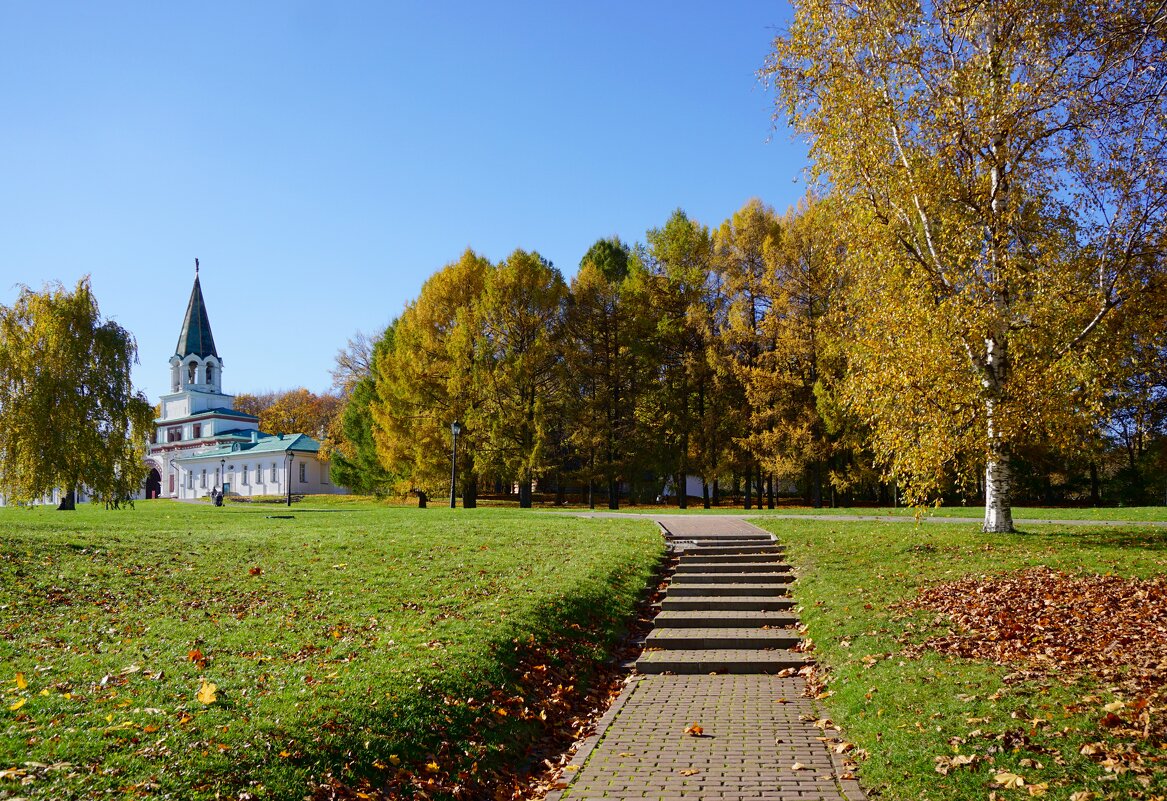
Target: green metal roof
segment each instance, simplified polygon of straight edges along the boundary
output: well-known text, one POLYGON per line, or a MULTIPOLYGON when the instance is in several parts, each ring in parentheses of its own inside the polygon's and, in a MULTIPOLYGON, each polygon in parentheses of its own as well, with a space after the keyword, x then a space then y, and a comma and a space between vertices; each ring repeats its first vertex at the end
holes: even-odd
POLYGON ((218 358, 201 289, 199 278, 196 270, 196 275, 184 321, 180 334, 175 354, 182 358, 193 354, 203 358, 212 355, 218 358))
POLYGON ((185 459, 222 458, 258 455, 268 453, 286 453, 292 451, 299 453, 317 453, 320 448, 320 443, 311 437, 303 434, 286 434, 281 437, 277 435, 260 433, 258 442, 240 441, 193 453, 184 454, 178 458, 185 459))

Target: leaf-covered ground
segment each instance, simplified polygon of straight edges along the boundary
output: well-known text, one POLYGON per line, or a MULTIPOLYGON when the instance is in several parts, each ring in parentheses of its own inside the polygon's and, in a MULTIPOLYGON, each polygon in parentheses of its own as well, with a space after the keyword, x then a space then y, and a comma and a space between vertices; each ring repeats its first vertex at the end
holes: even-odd
POLYGON ((795 588, 825 684, 824 707, 861 754, 859 779, 879 799, 1015 799, 1041 797, 1071 801, 1167 798, 1167 750, 1163 725, 1163 576, 1167 569, 1167 531, 1137 528, 1042 527, 1017 535, 984 535, 973 525, 890 526, 886 524, 775 520, 762 523, 790 545, 790 557, 800 574, 795 588))
POLYGON ((646 521, 581 520, 502 510, 390 509, 364 504, 206 507, 158 501, 123 512, 0 509, 0 796, 46 799, 114 797, 295 799, 379 790, 423 791, 432 797, 510 794, 547 736, 571 740, 606 693, 596 670, 636 604, 663 549, 657 528, 646 521))

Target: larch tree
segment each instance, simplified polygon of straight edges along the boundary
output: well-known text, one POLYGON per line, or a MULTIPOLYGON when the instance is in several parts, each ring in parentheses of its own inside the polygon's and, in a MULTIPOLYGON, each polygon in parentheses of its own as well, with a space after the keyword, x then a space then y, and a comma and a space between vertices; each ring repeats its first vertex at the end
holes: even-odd
POLYGON ((371 405, 374 439, 383 468, 398 477, 398 489, 416 493, 422 506, 429 496, 450 491, 450 426, 455 420, 467 424, 460 439, 459 455, 464 505, 476 505, 478 474, 475 458, 485 434, 470 421, 483 401, 483 389, 474 381, 476 330, 475 307, 494 266, 468 248, 461 257, 427 279, 416 301, 408 305, 396 324, 392 345, 376 355, 373 368, 377 398, 371 405))
POLYGON ((719 413, 733 428, 733 447, 729 455, 731 464, 737 472, 746 476, 745 502, 747 510, 753 503, 753 486, 759 486, 756 477, 761 462, 773 462, 771 446, 760 438, 771 426, 774 405, 772 399, 757 390, 758 382, 771 374, 761 366, 763 357, 774 349, 773 337, 767 338, 761 327, 772 307, 773 277, 777 271, 775 260, 782 238, 781 224, 773 209, 753 198, 723 223, 715 233, 715 264, 726 309, 718 336, 721 358, 716 363, 735 380, 739 396, 735 402, 726 403, 719 413))
POLYGON ((537 253, 517 250, 491 272, 475 305, 475 379, 482 394, 482 404, 465 417, 471 428, 479 431, 478 449, 496 474, 512 478, 518 483, 520 508, 532 506, 532 482, 543 474, 548 463, 549 414, 560 390, 562 354, 558 346, 568 289, 559 271, 537 253))
POLYGON ((798 0, 790 28, 778 37, 763 73, 778 89, 780 110, 809 141, 816 170, 850 220, 848 272, 855 299, 850 351, 851 401, 871 427, 875 452, 916 503, 935 495, 942 474, 957 474, 971 464, 984 465, 985 532, 1011 532, 1012 457, 1027 441, 1059 439, 1093 408, 1096 366, 1125 344, 1108 336, 1107 318, 1119 307, 1138 304, 1163 278, 1167 191, 1164 82, 1166 16, 1164 3, 1124 0, 1096 4, 1025 0, 891 4, 870 0, 798 0))
POLYGON ((687 508, 686 479, 691 472, 702 476, 705 496, 720 467, 720 440, 712 434, 723 410, 715 393, 715 375, 708 350, 716 325, 718 294, 713 286, 713 241, 709 229, 677 209, 662 228, 647 231, 647 246, 641 249, 633 277, 649 306, 656 325, 653 342, 660 380, 649 396, 650 404, 646 411, 661 442, 664 473, 672 477, 680 508, 687 508))
POLYGON ((566 310, 563 341, 566 376, 565 401, 571 421, 569 439, 582 465, 580 471, 589 483, 589 503, 593 503, 591 490, 598 477, 606 481, 608 508, 619 508, 619 481, 626 476, 634 440, 634 418, 639 361, 634 355, 634 342, 637 332, 634 310, 625 286, 630 250, 617 239, 601 239, 592 246, 581 261, 579 270, 572 281, 566 310))
POLYGON ((153 425, 154 409, 142 393, 133 390, 130 367, 136 360, 136 342, 130 333, 112 320, 103 320, 87 276, 70 292, 59 284, 36 292, 23 286, 13 307, 0 306, 0 490, 10 501, 29 502, 61 489, 61 509, 73 509, 77 490, 84 488, 92 498, 115 506, 133 496, 146 476, 145 450, 153 425))

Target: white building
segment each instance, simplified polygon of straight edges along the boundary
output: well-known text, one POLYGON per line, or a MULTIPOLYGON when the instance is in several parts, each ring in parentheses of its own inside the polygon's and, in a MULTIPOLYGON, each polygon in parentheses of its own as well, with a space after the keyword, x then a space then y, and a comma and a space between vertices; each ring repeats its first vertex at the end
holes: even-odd
POLYGON ((196 260, 196 276, 175 353, 171 358, 171 391, 160 398, 161 413, 148 452, 149 472, 144 497, 191 499, 207 497, 217 488, 227 495, 242 496, 279 495, 294 494, 344 493, 348 490, 329 483, 329 463, 318 456, 320 443, 306 434, 271 434, 258 431, 258 417, 235 410, 233 396, 221 392, 223 362, 215 347, 198 276, 196 260))

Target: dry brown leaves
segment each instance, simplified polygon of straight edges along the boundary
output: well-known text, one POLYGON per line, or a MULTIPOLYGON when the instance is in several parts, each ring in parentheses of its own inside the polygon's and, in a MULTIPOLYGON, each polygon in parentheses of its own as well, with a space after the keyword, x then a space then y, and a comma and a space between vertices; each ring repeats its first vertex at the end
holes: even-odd
POLYGON ((1059 671, 1071 676, 1089 674, 1130 696, 1122 706, 1109 708, 1100 724, 1108 728, 1123 727, 1140 730, 1143 737, 1167 732, 1164 719, 1151 711, 1167 704, 1167 578, 1160 576, 1146 580, 1094 575, 1072 575, 1041 566, 1007 574, 966 578, 928 588, 904 608, 936 611, 948 617, 956 627, 955 633, 931 638, 906 650, 910 653, 930 649, 967 658, 986 659, 1001 664, 1021 663, 1022 669, 1039 673, 1059 671))

